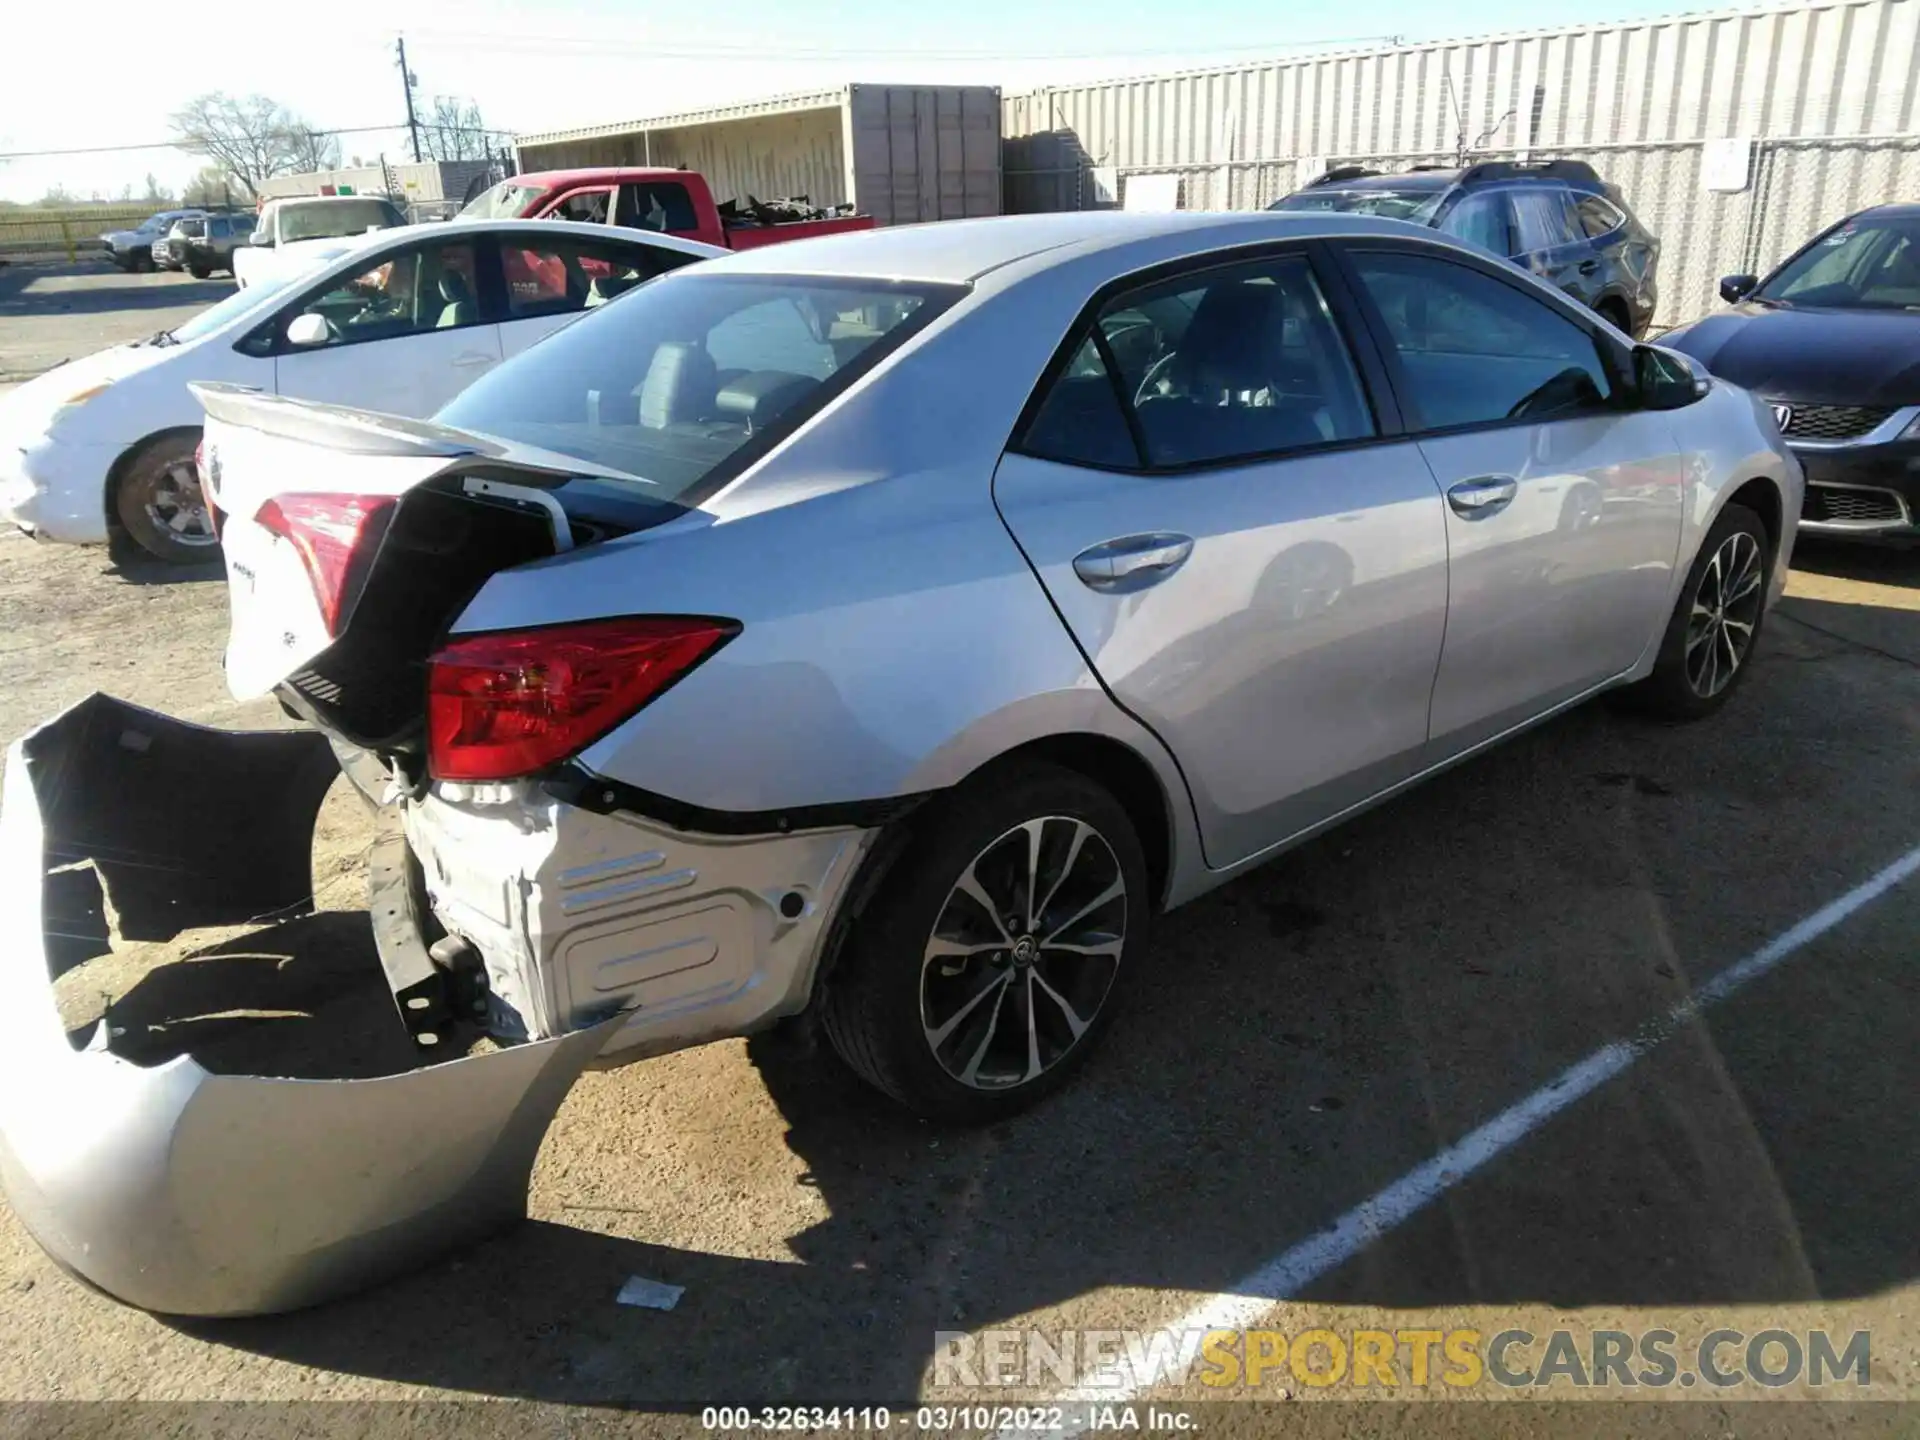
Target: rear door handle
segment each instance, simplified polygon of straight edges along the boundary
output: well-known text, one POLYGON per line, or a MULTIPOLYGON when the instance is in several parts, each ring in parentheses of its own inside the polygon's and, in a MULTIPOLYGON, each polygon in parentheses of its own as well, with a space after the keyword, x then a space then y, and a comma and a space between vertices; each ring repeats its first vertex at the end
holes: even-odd
POLYGON ((1584 275, 1590 275, 1596 272, 1600 267, 1600 262, 1596 259, 1590 259, 1580 263, 1578 267, 1580 273, 1584 275))
POLYGON ((453 359, 451 363, 454 368, 475 368, 495 363, 498 357, 482 352, 468 352, 453 359))
POLYGON ((1088 548, 1075 557, 1072 565, 1078 577, 1090 588, 1103 593, 1129 593, 1150 587, 1169 577, 1183 565, 1192 552, 1193 540, 1186 535, 1170 532, 1153 532, 1118 538, 1088 548))
POLYGON ((1447 490, 1448 503, 1457 515, 1474 520, 1488 518, 1504 509, 1517 495, 1517 481, 1510 476, 1489 475, 1462 481, 1447 490))

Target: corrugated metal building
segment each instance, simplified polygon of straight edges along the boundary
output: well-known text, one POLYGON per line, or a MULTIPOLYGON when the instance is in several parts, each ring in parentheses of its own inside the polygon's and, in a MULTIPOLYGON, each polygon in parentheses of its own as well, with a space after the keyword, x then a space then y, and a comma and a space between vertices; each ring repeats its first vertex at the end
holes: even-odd
POLYGON ((717 200, 806 196, 817 206, 853 205, 885 225, 998 214, 1001 206, 1000 140, 1001 94, 995 87, 849 85, 834 89, 607 125, 524 136, 515 145, 521 172, 594 165, 656 165, 688 168, 705 176, 717 200))
POLYGON ((1332 163, 1367 163, 1387 170, 1477 155, 1584 158, 1621 187, 1634 210, 1663 239, 1661 323, 1675 323, 1711 305, 1718 274, 1766 269, 1820 227, 1863 205, 1920 195, 1920 0, 1842 0, 1367 50, 1036 91, 1006 99, 1003 124, 1008 210, 1072 209, 1115 202, 1133 174, 1178 174, 1184 208, 1256 208, 1284 195, 1332 163), (1702 167, 1712 141, 1751 140, 1745 188, 1709 190, 1702 167))

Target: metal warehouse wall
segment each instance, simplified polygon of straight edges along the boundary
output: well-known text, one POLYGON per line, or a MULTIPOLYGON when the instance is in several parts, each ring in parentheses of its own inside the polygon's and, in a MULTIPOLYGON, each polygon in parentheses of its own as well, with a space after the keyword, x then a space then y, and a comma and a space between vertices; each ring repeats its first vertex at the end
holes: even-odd
POLYGON ((602 165, 652 165, 690 168, 706 177, 718 202, 751 194, 763 199, 803 195, 824 206, 847 201, 841 111, 834 107, 606 136, 520 147, 523 170, 602 165))
POLYGON ((1861 0, 1516 34, 1044 90, 1005 99, 1003 115, 1008 210, 1073 209, 1100 203, 1096 167, 1113 167, 1122 186, 1131 173, 1178 173, 1185 208, 1255 208, 1289 192, 1331 162, 1368 162, 1387 169, 1459 156, 1561 155, 1587 159, 1622 188, 1631 207, 1663 238, 1661 323, 1674 323, 1712 304, 1714 277, 1774 261, 1817 228, 1864 204, 1920 194, 1920 0, 1861 0), (1759 141, 1750 187, 1738 193, 1706 192, 1699 176, 1703 141, 1740 135, 1759 141))

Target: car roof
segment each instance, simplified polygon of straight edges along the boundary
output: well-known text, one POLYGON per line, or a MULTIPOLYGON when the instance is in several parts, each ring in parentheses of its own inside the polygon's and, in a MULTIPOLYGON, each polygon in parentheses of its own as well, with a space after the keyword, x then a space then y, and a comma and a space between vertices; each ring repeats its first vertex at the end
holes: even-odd
POLYGON ((1920 202, 1896 202, 1870 207, 1857 213, 1853 218, 1869 216, 1888 219, 1905 219, 1920 218, 1920 202))
POLYGON ((523 173, 509 178, 512 184, 537 188, 552 188, 566 184, 594 181, 652 179, 685 179, 688 172, 669 167, 631 166, 599 166, 523 173))
POLYGON ((342 253, 389 245, 400 246, 419 240, 422 236, 454 236, 466 234, 519 234, 546 235, 558 232, 585 241, 611 238, 673 250, 703 258, 725 257, 733 252, 714 246, 652 231, 600 224, 544 219, 494 218, 434 221, 380 229, 353 236, 329 237, 342 243, 342 253))
POLYGON ((1336 235, 1432 235, 1430 231, 1398 221, 1311 212, 1170 212, 1087 211, 983 218, 840 233, 737 252, 709 267, 713 272, 766 273, 970 283, 997 269, 1046 256, 1057 263, 1163 236, 1187 236, 1187 254, 1232 245, 1336 235))
POLYGON ((1317 190, 1332 192, 1362 190, 1441 190, 1457 183, 1462 173, 1459 169, 1413 171, 1362 176, 1311 186, 1299 193, 1311 193, 1317 190))

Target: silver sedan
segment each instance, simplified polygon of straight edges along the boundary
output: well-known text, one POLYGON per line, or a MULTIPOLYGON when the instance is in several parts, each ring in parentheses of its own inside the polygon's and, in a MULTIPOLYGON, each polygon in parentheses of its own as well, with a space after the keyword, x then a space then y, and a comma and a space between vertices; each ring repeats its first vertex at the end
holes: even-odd
MULTIPOLYGON (((574 1072, 755 1030, 810 1010, 854 1071, 929 1117, 1003 1116, 1057 1087, 1092 1051, 1135 971, 1154 962, 1147 922, 1362 809, 1540 720, 1618 686, 1664 717, 1705 717, 1738 688, 1788 567, 1803 479, 1765 409, 1680 356, 1641 344, 1513 268, 1423 229, 1339 216, 1079 214, 928 225, 765 248, 658 278, 512 359, 425 424, 206 385, 205 483, 222 523, 234 614, 227 668, 236 695, 276 694, 324 735, 380 811, 372 912, 395 1015, 427 1057, 483 1030, 505 1049, 310 1092, 278 1081, 108 1068, 115 1040, 58 1055, 104 1118, 0 1116, 35 1230, 108 1289, 172 1309, 233 1310, 300 1304, 397 1262, 333 1232, 290 1261, 282 1216, 260 1216, 259 1260, 206 1279, 177 1246, 163 1285, 123 1231, 156 1232, 163 1219, 74 1191, 102 1242, 80 1254, 57 1187, 137 1152, 161 1158, 171 1227, 241 1167, 271 1173, 271 1146, 236 1154, 207 1114, 243 1106, 297 1135, 311 1103, 360 1167, 409 1146, 379 1204, 303 1148, 307 1205, 359 1234, 417 1234, 406 1254, 446 1241, 422 1216, 485 1211, 462 1187, 523 1185, 526 1171, 439 1160, 429 1115, 469 1087, 460 1144, 495 1114, 527 1157, 574 1072), (21 1135, 40 1127, 46 1159, 20 1160, 21 1135), (197 1146, 123 1132, 171 1124, 197 1146), (167 1106, 131 1093, 167 1074, 167 1106)), ((15 826, 68 868, 92 846, 189 874, 208 911, 284 904, 261 857, 304 853, 316 753, 98 709, 29 740, 7 802, 43 807, 15 826), (192 814, 224 766, 245 833, 136 831, 123 812, 192 814), (74 799, 94 766, 112 816, 74 799)), ((229 1203, 223 1245, 247 1228, 229 1203)))

